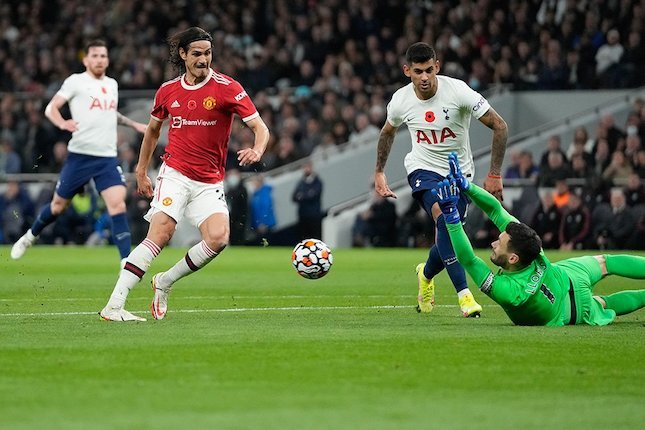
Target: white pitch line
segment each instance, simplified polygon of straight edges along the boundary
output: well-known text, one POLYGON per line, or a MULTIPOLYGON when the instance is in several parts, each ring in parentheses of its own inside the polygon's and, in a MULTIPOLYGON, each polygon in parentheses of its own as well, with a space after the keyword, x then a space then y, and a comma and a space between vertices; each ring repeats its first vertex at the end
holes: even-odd
MULTIPOLYGON (((219 313, 242 312, 256 312, 279 311, 317 311, 340 310, 353 310, 362 309, 366 310, 373 309, 387 309, 391 310, 412 308, 412 305, 377 305, 373 306, 328 306, 314 307, 310 306, 253 308, 233 308, 211 309, 183 309, 173 310, 168 313, 219 313)), ((65 316, 98 315, 98 311, 92 311, 90 312, 52 312, 20 313, 0 313, 0 317, 42 317, 65 316)), ((452 305, 435 305, 435 307, 455 307, 452 305)), ((142 314, 148 311, 140 310, 133 312, 142 314)))
MULTIPOLYGON (((229 294, 231 295, 187 296, 181 296, 182 300, 208 300, 225 299, 230 300, 231 298, 235 300, 252 299, 302 299, 341 298, 351 299, 358 298, 362 299, 371 298, 409 298, 414 296, 408 295, 282 295, 278 296, 260 295, 241 295, 229 294)), ((19 302, 39 300, 44 300, 48 302, 52 302, 56 301, 65 302, 93 301, 97 298, 88 297, 68 298, 61 298, 49 297, 45 298, 34 296, 35 297, 22 298, 0 299, 0 303, 7 302, 19 302)), ((135 300, 142 299, 135 297, 130 300, 135 300)), ((145 300, 150 300, 146 298, 145 300)))

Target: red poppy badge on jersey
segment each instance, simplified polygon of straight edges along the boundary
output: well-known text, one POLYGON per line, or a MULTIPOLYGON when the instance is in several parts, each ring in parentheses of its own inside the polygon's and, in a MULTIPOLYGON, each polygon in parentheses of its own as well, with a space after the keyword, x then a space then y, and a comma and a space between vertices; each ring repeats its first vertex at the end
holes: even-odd
POLYGON ((210 96, 207 96, 203 101, 203 107, 208 110, 212 110, 216 105, 216 101, 214 97, 210 96))
POLYGON ((425 114, 425 120, 428 122, 434 122, 435 118, 435 115, 433 111, 427 111, 425 114))

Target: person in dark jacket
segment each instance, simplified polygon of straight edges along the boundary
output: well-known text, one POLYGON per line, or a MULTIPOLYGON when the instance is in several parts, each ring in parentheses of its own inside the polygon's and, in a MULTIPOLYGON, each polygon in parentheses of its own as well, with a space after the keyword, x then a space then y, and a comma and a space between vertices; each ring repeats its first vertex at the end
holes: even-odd
POLYGON ((299 240, 314 238, 320 239, 322 234, 322 223, 323 213, 321 207, 321 200, 323 188, 322 182, 318 176, 313 170, 312 162, 306 162, 302 168, 303 176, 297 184, 292 195, 292 199, 298 206, 298 232, 299 240))

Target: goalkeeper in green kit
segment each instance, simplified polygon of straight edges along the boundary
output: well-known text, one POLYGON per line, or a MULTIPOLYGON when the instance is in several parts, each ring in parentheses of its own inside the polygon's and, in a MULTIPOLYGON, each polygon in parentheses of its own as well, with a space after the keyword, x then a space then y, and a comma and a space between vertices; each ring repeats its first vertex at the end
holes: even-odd
POLYGON ((592 296, 592 290, 595 284, 607 275, 616 275, 634 279, 645 279, 645 257, 626 255, 602 255, 578 257, 551 263, 542 250, 540 238, 534 230, 508 213, 497 199, 477 185, 469 183, 461 173, 456 153, 450 153, 449 160, 451 174, 431 192, 436 195, 442 211, 457 259, 480 289, 502 307, 513 323, 520 325, 559 326, 571 324, 604 325, 611 324, 617 315, 623 315, 645 307, 645 290, 624 291, 605 296, 592 296), (464 231, 456 205, 461 192, 465 193, 473 202, 485 212, 501 232, 498 239, 492 243, 491 261, 500 268, 495 274, 484 261, 475 255, 469 240, 464 231))

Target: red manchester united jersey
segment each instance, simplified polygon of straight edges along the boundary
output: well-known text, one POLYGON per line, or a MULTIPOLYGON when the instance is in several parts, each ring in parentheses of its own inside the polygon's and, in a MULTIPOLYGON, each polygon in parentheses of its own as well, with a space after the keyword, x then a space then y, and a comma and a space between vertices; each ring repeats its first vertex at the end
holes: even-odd
POLYGON ((164 83, 157 91, 151 116, 158 121, 170 120, 167 145, 165 150, 164 159, 167 165, 177 170, 191 179, 207 183, 215 183, 223 180, 230 133, 234 114, 239 115, 245 123, 258 116, 257 110, 244 89, 238 82, 227 76, 211 70, 208 78, 196 85, 189 85, 185 79, 185 75, 164 83))

